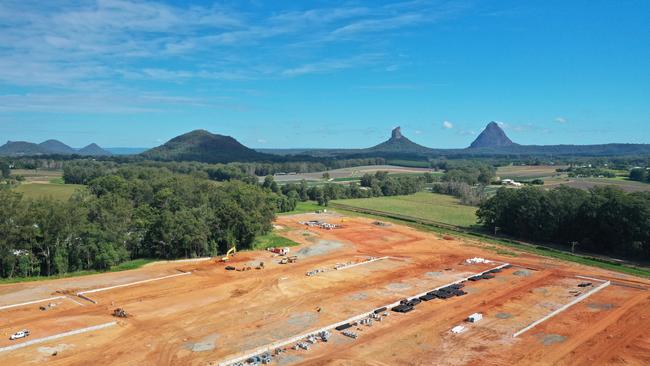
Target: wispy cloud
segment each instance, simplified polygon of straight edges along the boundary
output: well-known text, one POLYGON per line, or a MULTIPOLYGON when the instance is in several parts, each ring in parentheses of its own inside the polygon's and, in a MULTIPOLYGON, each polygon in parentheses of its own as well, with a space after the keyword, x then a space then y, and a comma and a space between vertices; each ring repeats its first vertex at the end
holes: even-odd
POLYGON ((563 124, 567 123, 567 119, 563 117, 557 117, 553 120, 558 123, 563 124))
POLYGON ((452 123, 449 121, 445 120, 442 124, 442 127, 445 129, 452 129, 454 127, 453 123, 452 123))
MULTIPOLYGON (((278 9, 270 4, 261 4, 254 13, 239 3, 195 5, 174 2, 166 3, 148 0, 96 0, 61 2, 46 2, 34 0, 4 0, 0 5, 0 86, 20 87, 32 92, 2 97, 6 104, 1 108, 15 110, 28 107, 28 101, 37 102, 32 108, 46 108, 45 90, 55 96, 77 96, 80 111, 84 93, 92 92, 94 105, 114 103, 110 90, 125 90, 134 95, 151 90, 160 90, 160 83, 201 82, 211 84, 280 78, 292 78, 315 73, 328 73, 371 66, 378 72, 401 69, 409 60, 372 45, 399 31, 453 17, 462 8, 435 1, 396 1, 390 4, 344 5, 286 10, 278 9), (342 41, 346 48, 338 48, 342 41)), ((65 108, 52 104, 53 109, 65 108)))

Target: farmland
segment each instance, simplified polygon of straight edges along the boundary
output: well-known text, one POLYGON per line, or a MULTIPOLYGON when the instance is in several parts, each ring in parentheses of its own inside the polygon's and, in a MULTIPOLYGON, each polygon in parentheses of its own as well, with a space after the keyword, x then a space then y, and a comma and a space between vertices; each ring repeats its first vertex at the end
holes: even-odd
POLYGON ((245 271, 225 271, 226 264, 207 259, 151 263, 138 269, 73 278, 0 285, 0 313, 7 321, 0 325, 0 364, 48 363, 54 365, 83 364, 106 365, 159 364, 230 365, 270 349, 274 365, 315 364, 468 365, 538 364, 585 365, 612 363, 643 364, 650 356, 645 330, 650 326, 648 280, 519 252, 516 257, 500 254, 479 241, 445 237, 392 223, 377 226, 372 219, 330 213, 279 216, 274 234, 300 244, 290 249, 299 259, 295 264, 279 264, 279 258, 264 250, 239 252, 229 264, 240 269, 264 261, 264 269, 245 271), (405 314, 385 310, 390 316, 380 314, 373 324, 356 324, 350 328, 356 339, 334 330, 334 325, 354 319, 365 319, 370 311, 451 283, 461 283, 464 296, 424 301, 405 314), (331 331, 329 342, 317 341, 304 349, 292 347, 319 328, 331 331), (332 231, 303 225, 307 219, 341 225, 332 231), (467 282, 467 277, 499 267, 493 278, 467 282), (26 327, 32 332, 28 339, 8 341, 8 335, 26 327), (480 312, 483 319, 474 324, 463 321, 469 314, 480 312), (116 306, 128 311, 127 319, 110 316, 116 306), (491 263, 468 263, 466 258, 488 258, 491 263), (349 268, 333 269, 338 262, 352 264, 349 268), (456 335, 450 330, 461 324, 463 331, 456 335), (315 269, 322 269, 316 275, 304 276, 315 269))
MULTIPOLYGON (((347 168, 335 169, 327 171, 331 179, 336 182, 347 182, 359 179, 366 173, 373 174, 379 171, 386 171, 392 174, 422 174, 426 172, 431 172, 432 170, 427 168, 413 167, 406 167, 390 165, 371 165, 367 166, 360 166, 347 168)), ((323 178, 323 172, 315 172, 311 173, 305 173, 291 174, 275 175, 274 178, 278 183, 289 182, 296 182, 304 179, 308 181, 321 182, 325 181, 323 178)), ((264 179, 264 177, 260 177, 260 181, 264 179)))
POLYGON ((13 176, 22 176, 25 180, 14 189, 14 191, 23 194, 25 198, 31 199, 44 198, 52 198, 56 200, 68 200, 78 189, 84 189, 84 185, 67 184, 63 184, 63 172, 60 170, 35 170, 18 169, 10 171, 13 176))
POLYGON ((43 184, 37 183, 23 183, 13 189, 17 192, 22 194, 27 198, 45 198, 50 197, 57 200, 66 200, 71 197, 74 192, 85 187, 83 185, 63 184, 53 184, 47 183, 43 184))
MULTIPOLYGON (((513 179, 517 181, 529 181, 535 179, 542 179, 544 182, 544 187, 549 189, 560 185, 566 185, 574 188, 585 189, 589 189, 594 187, 611 185, 619 188, 627 192, 631 192, 650 191, 650 184, 630 180, 623 176, 627 172, 615 172, 619 175, 615 178, 581 177, 569 177, 567 173, 558 173, 555 169, 562 168, 566 168, 566 166, 519 166, 512 165, 499 167, 496 175, 502 179, 513 179)), ((491 188, 494 190, 495 186, 491 188)))
POLYGON ((476 208, 471 206, 462 205, 457 198, 452 196, 425 192, 419 192, 413 195, 385 197, 380 197, 365 199, 359 199, 337 200, 332 202, 356 207, 415 217, 439 222, 451 225, 468 227, 476 224, 476 208))

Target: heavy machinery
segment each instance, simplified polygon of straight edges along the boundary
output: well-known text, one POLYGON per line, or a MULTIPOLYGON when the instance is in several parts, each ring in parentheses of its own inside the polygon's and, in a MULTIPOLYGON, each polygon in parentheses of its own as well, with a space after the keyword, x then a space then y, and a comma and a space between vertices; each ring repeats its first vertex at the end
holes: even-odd
POLYGON ((279 263, 281 264, 294 263, 297 261, 298 257, 294 255, 294 256, 285 257, 281 259, 279 263))
POLYGON ((234 244, 233 247, 228 250, 225 256, 221 258, 221 262, 226 262, 230 259, 228 258, 232 255, 233 257, 236 253, 237 252, 236 247, 234 244))
POLYGON ((116 317, 125 318, 126 318, 130 315, 122 308, 115 308, 112 315, 116 317))
POLYGON ((283 256, 288 254, 290 250, 288 247, 271 247, 267 249, 267 250, 273 253, 283 256))

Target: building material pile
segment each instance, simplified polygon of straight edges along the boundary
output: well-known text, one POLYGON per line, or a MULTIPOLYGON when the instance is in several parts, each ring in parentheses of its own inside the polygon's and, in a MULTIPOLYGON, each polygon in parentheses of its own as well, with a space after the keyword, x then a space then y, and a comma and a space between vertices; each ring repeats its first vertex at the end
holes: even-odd
POLYGON ((469 258, 465 260, 465 263, 468 264, 476 264, 483 263, 488 264, 492 262, 492 261, 483 258, 477 257, 473 257, 475 258, 469 258))

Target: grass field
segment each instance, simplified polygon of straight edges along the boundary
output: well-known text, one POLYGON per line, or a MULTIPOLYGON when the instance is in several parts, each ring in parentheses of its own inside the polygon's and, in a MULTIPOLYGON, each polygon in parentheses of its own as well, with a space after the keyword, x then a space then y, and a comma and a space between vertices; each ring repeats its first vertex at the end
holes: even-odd
POLYGON ((58 200, 68 200, 76 190, 84 187, 83 185, 63 184, 50 184, 28 183, 24 183, 14 188, 14 191, 24 194, 24 198, 33 199, 48 197, 58 200))
POLYGON ((336 200, 332 202, 357 207, 399 214, 426 219, 457 226, 469 227, 476 224, 476 208, 460 204, 457 198, 451 196, 424 192, 420 192, 413 195, 403 196, 380 197, 363 199, 336 200))
POLYGON ((271 247, 286 247, 295 246, 299 244, 287 238, 281 236, 274 232, 261 236, 256 237, 253 246, 254 249, 265 249, 271 247))
POLYGON ((555 169, 562 168, 566 168, 563 166, 517 166, 514 165, 510 166, 506 166, 498 167, 496 175, 503 179, 527 180, 531 179, 549 177, 559 174, 555 169))

